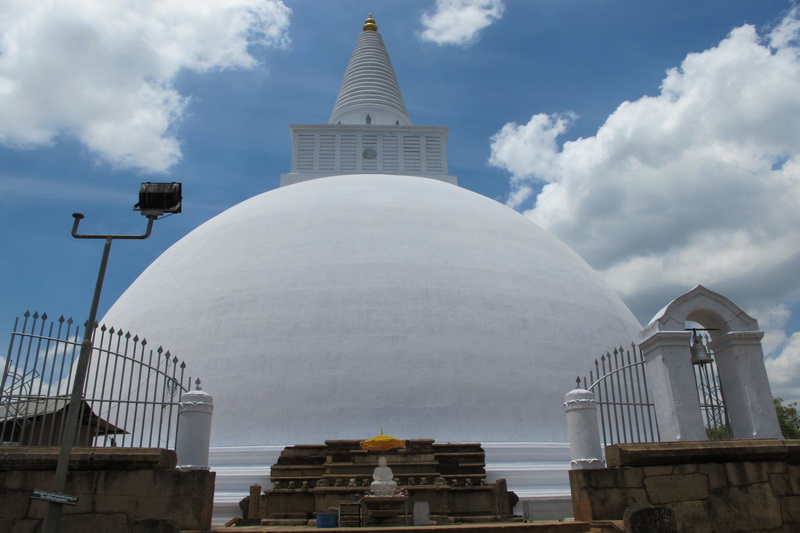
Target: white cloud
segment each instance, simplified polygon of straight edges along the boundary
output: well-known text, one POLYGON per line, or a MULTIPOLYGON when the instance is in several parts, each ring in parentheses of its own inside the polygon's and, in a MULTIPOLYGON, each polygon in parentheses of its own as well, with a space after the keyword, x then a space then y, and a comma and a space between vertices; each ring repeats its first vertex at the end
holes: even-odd
POLYGON ((667 72, 659 95, 622 103, 592 137, 567 141, 559 148, 557 138, 567 131, 573 115, 534 115, 526 125, 507 124, 493 137, 491 163, 510 171, 512 190, 509 206, 533 205, 525 214, 564 240, 588 260, 620 294, 643 321, 672 298, 699 283, 728 296, 746 309, 800 301, 800 235, 800 94, 800 51, 796 37, 800 28, 796 9, 764 40, 751 25, 737 28, 714 48, 687 56, 680 66, 667 72))
POLYGON ((795 332, 788 340, 782 350, 777 356, 765 359, 766 366, 771 385, 773 396, 783 398, 787 403, 800 402, 800 332, 795 332))
POLYGON ((431 41, 441 45, 445 44, 468 45, 475 41, 478 37, 479 32, 501 18, 504 10, 504 3, 500 0, 437 0, 434 13, 423 14, 421 21, 424 28, 420 35, 423 40, 431 41))
POLYGON ((284 46, 288 41, 289 9, 279 0, 142 0, 134 2, 123 0, 8 0, 0 4, 0 24, 4 30, 0 39, 0 143, 21 147, 50 144, 63 135, 74 136, 104 161, 116 166, 139 168, 155 172, 164 171, 182 157, 175 129, 190 99, 178 93, 171 82, 181 70, 203 71, 252 67, 255 61, 248 51, 249 44, 284 46))
MULTIPOLYGON (((526 125, 521 126, 514 123, 508 123, 493 137, 492 152, 489 163, 506 168, 511 172, 515 193, 524 188, 524 183, 529 179, 538 179, 545 180, 558 175, 557 165, 559 160, 557 137, 567 131, 569 127, 577 118, 574 114, 568 113, 563 115, 549 115, 540 114, 534 115, 526 125)), ((533 190, 529 189, 531 195, 533 190)))
POLYGON ((751 310, 750 315, 758 317, 759 327, 765 334, 762 343, 763 350, 766 355, 776 355, 784 346, 788 339, 787 335, 785 331, 789 320, 792 314, 791 310, 786 304, 779 304, 767 309, 761 309, 751 310))

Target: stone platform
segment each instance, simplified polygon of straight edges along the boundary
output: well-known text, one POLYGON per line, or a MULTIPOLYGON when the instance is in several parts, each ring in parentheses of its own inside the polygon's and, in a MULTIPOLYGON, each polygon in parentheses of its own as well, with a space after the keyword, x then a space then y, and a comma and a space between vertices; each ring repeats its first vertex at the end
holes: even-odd
POLYGON ((800 440, 742 439, 720 441, 691 441, 629 444, 616 444, 606 448, 607 469, 570 470, 575 516, 576 520, 621 520, 629 506, 667 506, 674 514, 679 531, 752 533, 800 531, 800 440))
MULTIPOLYGON (((518 521, 511 511, 516 497, 506 489, 505 479, 487 483, 485 468, 485 454, 479 443, 437 444, 431 439, 407 440, 405 448, 377 452, 360 449, 358 440, 330 440, 321 445, 302 445, 285 447, 277 463, 271 467, 271 488, 253 488, 242 510, 250 525, 254 519, 261 519, 261 524, 282 526, 305 523, 320 514, 339 514, 343 505, 368 500, 373 473, 381 456, 386 457, 398 486, 407 502, 404 513, 382 519, 382 526, 410 525, 409 514, 416 504, 425 503, 429 510, 429 523, 442 525, 462 523, 518 521)), ((369 525, 369 520, 364 519, 361 525, 369 525)))
MULTIPOLYGON (((152 448, 104 447, 73 447, 70 459, 65 493, 77 498, 77 505, 63 505, 60 533, 111 532, 125 531, 129 522, 156 517, 175 520, 183 530, 210 529, 215 473, 205 470, 183 470, 176 468, 177 458, 174 450, 152 448)), ((47 502, 30 498, 34 489, 51 489, 60 451, 58 447, 36 447, 0 446, 0 531, 7 533, 28 533, 39 529, 48 507, 47 502)))
MULTIPOLYGON (((515 509, 516 514, 525 515, 525 505, 534 505, 535 520, 562 520, 573 516, 568 474, 570 459, 569 443, 538 443, 530 442, 518 443, 482 442, 481 447, 485 452, 485 469, 487 481, 492 482, 497 479, 506 479, 508 488, 521 498, 515 509), (553 501, 558 501, 558 508, 566 507, 569 512, 541 516, 540 502, 549 502, 542 505, 554 508, 553 501)), ((221 527, 233 517, 244 515, 239 503, 248 492, 251 485, 259 485, 264 489, 270 488, 270 466, 277 463, 281 453, 291 442, 280 445, 244 446, 236 447, 211 447, 209 459, 212 471, 216 472, 213 527, 221 527)))

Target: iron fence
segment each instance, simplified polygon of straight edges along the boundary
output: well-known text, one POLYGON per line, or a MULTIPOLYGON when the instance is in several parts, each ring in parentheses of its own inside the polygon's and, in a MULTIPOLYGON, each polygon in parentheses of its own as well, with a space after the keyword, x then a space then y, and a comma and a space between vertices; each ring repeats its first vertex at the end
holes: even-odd
MULTIPOLYGON (((124 331, 95 324, 92 355, 81 404, 78 429, 74 445, 91 446, 113 446, 174 448, 177 431, 177 407, 183 393, 190 390, 192 381, 186 372, 186 364, 161 347, 151 348, 145 339, 124 331)), ((15 321, 0 383, 0 442, 4 445, 54 446, 60 443, 83 334, 72 319, 50 320, 46 314, 26 313, 15 321)))
POLYGON ((654 405, 649 393, 642 354, 635 344, 631 344, 630 349, 626 350, 621 346, 603 355, 594 361, 594 369, 589 371, 588 377, 576 379, 578 386, 593 392, 598 408, 601 436, 604 445, 631 442, 655 442, 660 441, 654 405))
MULTIPOLYGON (((604 445, 633 442, 656 442, 660 440, 654 403, 649 391, 642 352, 632 343, 630 349, 618 348, 605 354, 594 361, 594 369, 590 370, 588 377, 577 378, 577 386, 593 392, 596 400, 602 441, 604 445)), ((706 363, 693 365, 696 386, 702 415, 708 437, 713 440, 728 439, 732 437, 722 390, 714 359, 710 357, 706 363)), ((705 346, 708 339, 701 339, 705 346)))
POLYGON ((708 347, 708 335, 701 335, 696 338, 695 342, 701 343, 707 355, 707 361, 694 365, 696 383, 701 412, 707 436, 711 440, 723 440, 733 438, 724 399, 723 389, 717 373, 717 367, 713 353, 708 347))

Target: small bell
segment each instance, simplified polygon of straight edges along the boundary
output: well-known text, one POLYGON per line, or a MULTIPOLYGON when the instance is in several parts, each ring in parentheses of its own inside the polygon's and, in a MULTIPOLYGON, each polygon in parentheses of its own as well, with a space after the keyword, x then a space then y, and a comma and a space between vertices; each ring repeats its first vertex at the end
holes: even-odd
POLYGON ((693 365, 704 365, 713 362, 713 359, 710 354, 701 337, 696 330, 693 330, 692 344, 691 349, 691 360, 693 365))

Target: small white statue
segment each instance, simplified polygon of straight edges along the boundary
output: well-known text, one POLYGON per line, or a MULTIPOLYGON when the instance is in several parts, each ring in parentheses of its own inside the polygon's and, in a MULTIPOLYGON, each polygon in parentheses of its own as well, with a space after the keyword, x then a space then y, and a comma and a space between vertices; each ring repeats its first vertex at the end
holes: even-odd
POLYGON ((378 460, 378 467, 376 467, 373 473, 373 481, 371 485, 371 492, 377 496, 390 496, 394 495, 398 483, 393 478, 393 473, 390 467, 387 466, 387 459, 382 455, 378 460))

